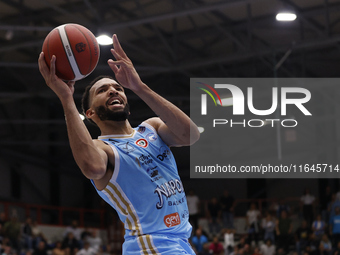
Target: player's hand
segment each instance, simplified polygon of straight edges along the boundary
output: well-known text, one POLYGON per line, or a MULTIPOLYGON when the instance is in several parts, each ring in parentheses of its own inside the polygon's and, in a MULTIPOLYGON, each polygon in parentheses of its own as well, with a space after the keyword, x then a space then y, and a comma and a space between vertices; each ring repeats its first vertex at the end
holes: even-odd
POLYGON ((66 98, 73 97, 74 90, 74 86, 75 82, 74 81, 70 81, 66 83, 58 77, 55 73, 56 68, 55 65, 56 60, 56 56, 53 55, 51 60, 50 63, 50 69, 47 65, 44 58, 44 53, 42 52, 39 57, 38 61, 39 67, 39 69, 46 83, 57 95, 61 100, 66 98))
POLYGON ((140 90, 142 88, 143 84, 137 72, 134 67, 132 62, 127 56, 120 44, 116 35, 114 34, 112 38, 113 40, 113 46, 114 48, 110 50, 116 60, 109 59, 108 64, 113 71, 117 80, 123 87, 136 91, 140 90))

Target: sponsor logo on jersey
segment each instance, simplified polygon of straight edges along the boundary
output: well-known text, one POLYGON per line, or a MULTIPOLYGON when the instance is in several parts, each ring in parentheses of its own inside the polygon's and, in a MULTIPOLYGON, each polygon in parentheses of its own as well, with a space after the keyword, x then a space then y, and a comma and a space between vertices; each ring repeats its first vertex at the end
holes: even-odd
POLYGON ((180 224, 181 222, 180 217, 177 211, 176 213, 174 213, 167 215, 164 217, 164 221, 165 225, 169 228, 180 224))
POLYGON ((140 167, 142 164, 142 166, 144 165, 148 165, 152 163, 153 163, 153 159, 152 159, 151 155, 147 154, 149 155, 146 155, 142 154, 138 159, 136 157, 136 161, 137 160, 141 163, 139 163, 140 167))
POLYGON ((118 147, 124 151, 124 152, 128 154, 129 153, 135 150, 135 149, 131 144, 130 145, 128 141, 127 143, 119 144, 118 147))
POLYGON ((184 192, 183 186, 181 181, 177 179, 175 179, 164 183, 161 185, 157 185, 157 186, 154 192, 155 193, 158 195, 159 200, 160 201, 156 203, 156 207, 157 209, 161 209, 164 205, 164 201, 163 197, 165 197, 167 199, 171 197, 173 195, 177 195, 175 194, 184 192))
POLYGON ((148 141, 146 139, 142 138, 140 139, 138 139, 135 143, 136 145, 144 148, 148 147, 148 141))
POLYGON ((149 133, 145 136, 148 141, 153 142, 151 141, 156 141, 157 140, 157 136, 153 133, 149 133))
POLYGON ((161 179, 163 179, 163 176, 160 175, 157 168, 159 166, 156 166, 152 168, 148 168, 147 171, 147 172, 151 178, 151 182, 155 182, 161 179))
POLYGON ((146 128, 144 126, 140 126, 137 131, 137 132, 141 133, 141 134, 145 132, 146 128))
POLYGON ((152 168, 148 168, 147 171, 147 173, 151 176, 149 177, 154 177, 158 175, 158 173, 157 166, 156 166, 152 168))
POLYGON ((157 156, 158 159, 162 161, 166 160, 164 159, 170 160, 171 158, 171 153, 169 149, 168 149, 164 146, 162 146, 159 151, 160 151, 160 154, 158 155, 157 156))

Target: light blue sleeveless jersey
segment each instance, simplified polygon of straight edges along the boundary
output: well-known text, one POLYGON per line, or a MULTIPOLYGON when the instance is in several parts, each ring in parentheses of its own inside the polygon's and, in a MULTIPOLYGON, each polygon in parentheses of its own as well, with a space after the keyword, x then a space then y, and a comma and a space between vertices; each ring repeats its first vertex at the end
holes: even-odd
POLYGON ((178 173, 176 163, 172 153, 169 148, 161 139, 154 128, 150 125, 144 122, 135 129, 132 135, 118 135, 100 136, 99 139, 110 145, 114 152, 115 158, 115 164, 113 176, 105 189, 101 191, 97 190, 98 194, 117 211, 120 219, 125 224, 125 237, 126 241, 130 237, 140 237, 144 235, 157 235, 174 236, 178 238, 189 238, 190 236, 192 227, 188 221, 189 214, 183 186, 178 173))

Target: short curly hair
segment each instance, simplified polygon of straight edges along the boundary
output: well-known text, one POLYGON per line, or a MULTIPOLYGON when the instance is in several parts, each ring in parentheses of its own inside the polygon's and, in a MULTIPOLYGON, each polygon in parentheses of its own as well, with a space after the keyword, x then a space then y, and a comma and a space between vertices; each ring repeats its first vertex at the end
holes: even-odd
POLYGON ((90 84, 86 87, 82 97, 81 104, 83 113, 87 120, 96 125, 96 123, 92 120, 87 118, 86 116, 86 112, 90 107, 90 90, 95 83, 100 80, 104 78, 115 79, 111 76, 107 75, 100 75, 90 82, 90 84))

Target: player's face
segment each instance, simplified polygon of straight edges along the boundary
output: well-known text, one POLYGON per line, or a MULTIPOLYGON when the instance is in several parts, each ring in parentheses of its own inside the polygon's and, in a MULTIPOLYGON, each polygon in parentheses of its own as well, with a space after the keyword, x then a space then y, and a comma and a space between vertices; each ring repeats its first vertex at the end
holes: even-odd
POLYGON ((90 100, 91 108, 99 118, 101 120, 125 121, 128 117, 129 113, 129 106, 127 102, 127 98, 124 91, 124 88, 115 81, 111 79, 107 78, 103 78, 95 83, 90 90, 90 94, 91 96, 90 100))

